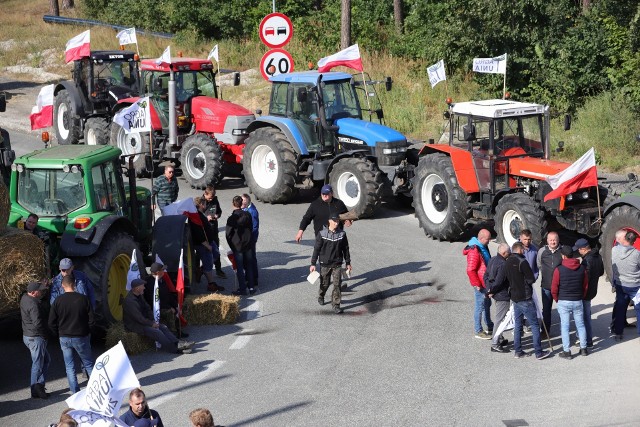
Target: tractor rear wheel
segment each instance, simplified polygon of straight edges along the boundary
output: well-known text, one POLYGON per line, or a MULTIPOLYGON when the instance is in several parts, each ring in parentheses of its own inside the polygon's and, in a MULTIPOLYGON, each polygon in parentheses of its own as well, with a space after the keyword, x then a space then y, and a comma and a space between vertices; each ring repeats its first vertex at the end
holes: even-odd
POLYGON ((414 184, 412 192, 415 215, 419 221, 420 227, 424 229, 425 234, 439 240, 455 240, 460 238, 465 231, 465 225, 470 215, 467 196, 458 183, 450 158, 443 153, 427 154, 421 158, 415 170, 414 184))
POLYGON ((222 177, 222 153, 220 148, 215 140, 204 134, 196 134, 187 138, 181 150, 181 159, 183 175, 192 188, 203 189, 210 185, 216 186, 220 184, 222 177))
POLYGON ((79 126, 75 125, 72 116, 71 98, 69 94, 66 90, 62 90, 55 96, 54 105, 54 121, 53 121, 56 137, 59 145, 77 144, 81 136, 81 132, 79 126))
MULTIPOLYGON (((615 244, 615 235, 617 231, 621 229, 634 232, 640 235, 640 210, 628 205, 623 205, 613 208, 607 215, 601 229, 600 243, 601 247, 601 254, 605 268, 607 278, 611 281, 612 275, 611 249, 615 244)), ((640 246, 640 239, 637 239, 634 245, 637 250, 640 246)))
POLYGON ((110 121, 105 118, 97 117, 93 117, 86 121, 84 133, 84 141, 86 145, 105 145, 109 143, 110 135, 110 121))
POLYGON ((291 144, 279 129, 266 127, 252 131, 246 141, 243 156, 243 172, 247 185, 258 200, 270 203, 283 203, 289 201, 296 195, 297 191, 295 186, 297 173, 296 156, 291 144))
POLYGON ((126 287, 127 275, 130 265, 133 250, 138 250, 137 258, 140 271, 144 271, 143 256, 132 236, 119 230, 105 235, 96 253, 89 257, 73 259, 77 269, 84 272, 94 284, 95 288, 96 307, 95 314, 96 325, 100 328, 106 329, 112 322, 122 321, 123 309, 122 302, 127 293, 126 287))
POLYGON ((500 199, 496 207, 494 218, 498 241, 506 243, 510 246, 514 243, 519 240, 520 232, 524 229, 529 229, 532 234, 532 241, 538 248, 542 244, 547 227, 547 221, 545 217, 545 213, 540 204, 526 194, 522 193, 514 193, 506 195, 500 199))
POLYGON ((117 147, 121 150, 123 156, 134 154, 139 154, 134 157, 133 163, 137 176, 142 176, 146 175, 145 158, 145 154, 150 153, 149 146, 149 139, 150 137, 148 132, 133 132, 127 134, 122 126, 114 122, 112 123, 109 141, 110 145, 117 147))
POLYGON ((348 210, 353 210, 359 218, 364 218, 372 216, 375 210, 381 204, 381 192, 383 188, 383 175, 376 164, 365 158, 342 158, 334 166, 330 174, 330 181, 336 197, 345 203, 348 210))

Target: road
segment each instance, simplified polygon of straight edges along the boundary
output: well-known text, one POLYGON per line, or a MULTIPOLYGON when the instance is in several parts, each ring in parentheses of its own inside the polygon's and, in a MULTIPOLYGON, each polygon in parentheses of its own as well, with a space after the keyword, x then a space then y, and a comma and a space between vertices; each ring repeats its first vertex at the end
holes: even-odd
MULTIPOLYGON (((640 392, 639 338, 628 328, 625 341, 617 345, 608 333, 613 296, 604 280, 593 306, 595 347, 589 357, 576 357, 570 361, 559 359, 560 337, 551 339, 557 354, 546 360, 514 359, 512 354, 490 353, 489 342, 473 338, 473 293, 466 278, 463 243, 438 242, 425 237, 411 211, 387 205, 371 220, 356 221, 348 230, 354 270, 343 302, 344 314, 334 315, 329 306, 318 306, 316 288, 305 281, 313 245, 308 231, 299 245, 293 240, 300 220, 308 204, 317 194, 305 193, 288 205, 256 204, 262 218, 258 248, 261 292, 243 301, 241 319, 233 326, 190 327, 191 338, 198 343, 193 354, 177 356, 152 352, 130 358, 152 408, 158 410, 167 426, 186 426, 191 408, 209 407, 217 423, 228 426, 260 425, 313 426, 357 425, 564 426, 638 425, 640 392)), ((28 384, 30 359, 19 337, 0 341, 4 362, 0 368, 0 425, 45 425, 58 419, 69 393, 58 343, 48 345, 54 361, 46 386, 53 396, 46 401, 29 399, 28 384)), ((226 179, 218 194, 226 218, 234 195, 247 191, 239 179, 226 179)), ((14 149, 40 146, 37 140, 13 134, 14 149)), ((199 195, 180 180, 180 198, 199 195)), ((231 267, 226 266, 230 278, 219 282, 229 290, 233 284, 231 267)), ((558 318, 554 310, 553 333, 559 333, 558 318)), ((529 335, 524 340, 526 351, 531 349, 529 335)), ((193 292, 205 292, 203 282, 193 292)), ((105 349, 93 348, 96 355, 105 349)))

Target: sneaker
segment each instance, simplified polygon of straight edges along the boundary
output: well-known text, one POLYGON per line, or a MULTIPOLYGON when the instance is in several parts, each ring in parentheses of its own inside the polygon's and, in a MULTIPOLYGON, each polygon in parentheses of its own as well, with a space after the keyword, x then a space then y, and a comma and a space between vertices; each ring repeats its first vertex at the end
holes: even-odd
POLYGON ((340 290, 341 288, 341 292, 345 292, 348 291, 348 286, 346 284, 342 284, 340 290))
POLYGON ((336 314, 340 314, 343 313, 343 309, 339 306, 333 306, 333 309, 336 314))
POLYGON ((484 331, 482 331, 475 334, 475 338, 481 339, 488 340, 492 338, 492 335, 491 335, 484 331))
POLYGON ((542 360, 548 358, 551 354, 551 352, 549 351, 543 351, 543 352, 536 355, 536 359, 538 360, 542 360))
POLYGON ((491 352, 505 353, 509 353, 509 351, 510 350, 506 349, 500 345, 497 346, 493 345, 491 347, 491 352))
POLYGON ((615 338, 615 341, 620 342, 623 340, 623 335, 621 334, 616 334, 614 338, 615 338))
POLYGON ((217 291, 219 292, 223 292, 225 289, 225 288, 221 286, 216 284, 217 291))
POLYGON ((502 339, 502 340, 499 345, 505 347, 503 346, 507 346, 509 342, 508 339, 502 339))
POLYGON ((559 357, 565 359, 570 360, 572 359, 572 355, 570 351, 562 351, 559 353, 559 357))
POLYGON ((515 352, 514 354, 514 358, 519 359, 525 358, 529 355, 523 351, 519 351, 521 352, 515 352))
POLYGON ((589 353, 587 348, 581 348, 580 351, 580 355, 583 356, 588 356, 589 353))
POLYGON ((318 297, 318 303, 322 306, 323 306, 325 302, 324 301, 324 297, 318 297))
POLYGON ((177 347, 179 350, 190 349, 195 345, 195 342, 191 341, 182 340, 178 342, 177 347))
POLYGON ((249 293, 250 295, 254 295, 256 293, 256 289, 254 288, 248 288, 249 293))
POLYGON ((493 336, 493 329, 490 329, 486 331, 488 335, 489 334, 491 336, 493 336))
POLYGON ((589 343, 587 343, 587 348, 593 348, 594 346, 593 342, 589 343))
POLYGON ((209 283, 207 287, 207 291, 214 293, 217 293, 218 291, 218 287, 216 283, 214 282, 210 283, 209 283))
POLYGON ((227 276, 224 272, 223 270, 217 270, 216 272, 216 276, 220 278, 225 279, 227 278, 227 276))

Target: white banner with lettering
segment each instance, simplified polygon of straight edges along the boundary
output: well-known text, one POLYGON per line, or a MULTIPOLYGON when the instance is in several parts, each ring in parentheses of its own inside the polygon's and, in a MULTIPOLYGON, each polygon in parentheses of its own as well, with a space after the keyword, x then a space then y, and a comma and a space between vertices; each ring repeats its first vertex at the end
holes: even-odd
POLYGON ((506 53, 500 56, 492 58, 473 58, 473 71, 481 73, 489 73, 506 74, 507 60, 507 55, 506 53))
POLYGON ((114 117, 113 122, 117 123, 124 129, 126 133, 139 132, 149 132, 151 129, 151 123, 149 101, 149 97, 144 97, 139 100, 130 106, 119 111, 114 117))

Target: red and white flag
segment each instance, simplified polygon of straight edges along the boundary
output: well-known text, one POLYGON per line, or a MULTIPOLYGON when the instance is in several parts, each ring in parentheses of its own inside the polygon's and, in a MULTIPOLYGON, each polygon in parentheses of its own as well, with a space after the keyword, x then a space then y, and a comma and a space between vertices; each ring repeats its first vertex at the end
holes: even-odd
POLYGON ((70 39, 66 44, 65 53, 65 62, 68 63, 74 60, 80 59, 84 57, 90 56, 90 29, 70 39))
POLYGON ((184 291, 185 293, 184 274, 183 251, 182 249, 181 252, 178 269, 177 278, 176 290, 178 295, 178 311, 177 316, 178 316, 182 326, 184 326, 187 324, 186 320, 183 315, 184 291))
POLYGON ((318 72, 326 72, 337 66, 343 66, 354 69, 359 71, 363 71, 363 67, 358 45, 357 43, 335 54, 323 58, 318 61, 318 72))
POLYGON ((594 148, 593 147, 575 162, 563 171, 546 178, 546 179, 554 190, 547 194, 544 199, 545 202, 549 200, 573 193, 582 188, 596 186, 598 185, 597 178, 597 173, 594 148))
POLYGON ((30 116, 31 128, 33 130, 39 129, 51 126, 53 125, 53 112, 54 90, 54 85, 53 84, 42 87, 36 100, 36 104, 33 108, 30 116))

